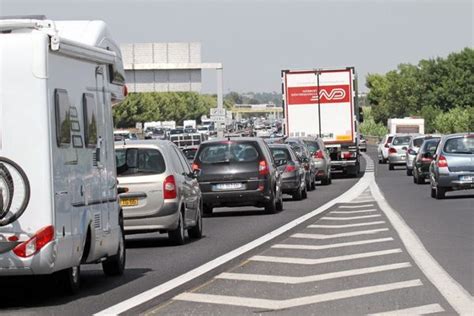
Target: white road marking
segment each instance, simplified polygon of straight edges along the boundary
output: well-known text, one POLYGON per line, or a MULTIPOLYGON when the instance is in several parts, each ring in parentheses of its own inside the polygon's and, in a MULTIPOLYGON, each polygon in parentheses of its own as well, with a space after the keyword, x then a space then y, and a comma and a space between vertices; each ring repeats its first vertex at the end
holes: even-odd
POLYGON ((372 207, 375 205, 373 204, 367 204, 363 205, 344 205, 338 206, 338 208, 342 208, 353 209, 357 208, 372 207))
POLYGON ((346 261, 350 260, 388 255, 393 254, 402 253, 402 249, 396 248, 398 249, 391 249, 387 250, 355 254, 351 255, 347 255, 332 257, 328 257, 316 259, 299 258, 289 257, 260 256, 255 256, 248 259, 254 261, 264 262, 285 263, 289 264, 310 265, 314 265, 332 262, 346 261))
POLYGON ((372 212, 376 212, 379 210, 375 209, 368 209, 364 210, 350 211, 331 211, 330 214, 352 214, 359 213, 372 212))
MULTIPOLYGON (((371 176, 370 187, 372 193, 380 208, 385 214, 397 232, 410 255, 425 275, 433 284, 443 296, 456 311, 459 315, 471 315, 474 308, 474 298, 455 280, 448 274, 426 249, 416 234, 406 223, 403 219, 388 203, 381 192, 372 174, 371 176)), ((366 155, 363 155, 367 161, 371 158, 366 155)))
POLYGON ((330 239, 337 238, 354 236, 375 234, 380 232, 387 231, 390 229, 388 228, 381 228, 379 229, 367 230, 342 233, 334 234, 315 234, 299 233, 291 235, 291 239, 292 238, 315 239, 320 240, 330 239))
POLYGON ((410 308, 396 310, 385 312, 373 314, 369 314, 368 316, 395 316, 416 315, 423 315, 442 312, 445 311, 439 304, 429 304, 431 305, 427 305, 410 308))
POLYGON ((206 263, 177 277, 155 287, 150 289, 99 312, 95 315, 114 315, 123 313, 135 307, 145 303, 178 287, 213 270, 218 267, 242 255, 281 235, 299 225, 316 216, 321 214, 335 205, 339 203, 346 203, 361 194, 367 188, 370 183, 370 178, 364 175, 353 187, 336 198, 326 203, 320 207, 282 226, 275 230, 244 245, 206 263))
POLYGON ((339 243, 335 244, 321 245, 310 245, 288 244, 277 244, 271 247, 273 248, 289 249, 310 250, 319 250, 336 248, 352 246, 358 245, 362 245, 376 243, 385 242, 395 240, 391 237, 386 237, 388 238, 384 238, 365 240, 358 241, 339 243))
POLYGON ((332 217, 328 216, 326 217, 322 217, 321 220, 342 220, 340 221, 348 220, 363 219, 368 218, 381 217, 381 214, 376 214, 372 215, 365 215, 359 216, 341 217, 332 217))
POLYGON ((372 199, 353 199, 352 202, 355 203, 363 203, 372 202, 376 202, 372 199))
POLYGON ((319 303, 361 296, 419 286, 423 285, 419 279, 385 284, 380 285, 363 287, 320 294, 305 297, 283 300, 260 299, 244 297, 230 296, 208 294, 192 293, 186 292, 174 297, 174 300, 189 301, 194 302, 227 305, 249 307, 270 310, 278 310, 319 303))
POLYGON ((341 271, 316 275, 301 277, 282 276, 274 275, 245 274, 241 273, 223 273, 217 276, 216 279, 226 279, 246 281, 277 283, 290 284, 299 284, 333 279, 367 274, 394 270, 411 267, 411 264, 407 262, 385 265, 341 271))
POLYGON ((373 222, 369 222, 352 224, 334 225, 321 225, 315 224, 307 226, 309 228, 337 228, 346 228, 357 227, 375 225, 387 223, 384 221, 375 221, 373 222))

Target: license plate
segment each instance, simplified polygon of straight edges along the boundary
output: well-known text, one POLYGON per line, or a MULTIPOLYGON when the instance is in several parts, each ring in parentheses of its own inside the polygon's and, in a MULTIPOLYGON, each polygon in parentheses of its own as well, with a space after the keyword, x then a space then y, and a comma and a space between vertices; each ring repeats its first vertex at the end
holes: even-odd
POLYGON ((120 205, 123 207, 133 206, 137 206, 138 204, 138 198, 121 198, 120 201, 120 205))
POLYGON ((243 184, 241 183, 225 183, 221 184, 217 184, 213 187, 215 191, 219 191, 236 190, 241 190, 245 188, 243 184))
POLYGON ((464 175, 466 176, 462 176, 461 175, 460 180, 464 181, 473 182, 474 180, 474 176, 470 175, 464 175))

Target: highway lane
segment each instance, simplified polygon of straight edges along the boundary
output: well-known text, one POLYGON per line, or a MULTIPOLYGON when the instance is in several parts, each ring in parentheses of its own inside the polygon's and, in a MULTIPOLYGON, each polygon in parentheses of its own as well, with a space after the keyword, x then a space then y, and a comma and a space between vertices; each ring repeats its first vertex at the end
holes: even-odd
MULTIPOLYGON (((398 167, 393 171, 388 171, 388 165, 376 163, 375 168, 376 181, 389 203, 403 218, 408 225, 413 229, 429 252, 448 273, 472 295, 474 295, 474 191, 468 191, 448 192, 446 200, 436 200, 430 197, 430 187, 428 181, 423 185, 414 184, 412 177, 407 177, 405 167, 398 167)), ((368 154, 376 162, 376 153, 374 148, 369 148, 368 154)))
MULTIPOLYGON (((204 219, 204 238, 189 242, 183 246, 174 246, 169 243, 165 235, 138 235, 127 238, 127 271, 123 277, 115 278, 104 277, 100 265, 83 266, 81 292, 75 296, 68 297, 60 294, 49 278, 2 279, 0 289, 0 314, 69 315, 86 315, 95 313, 165 282, 253 240, 315 209, 338 196, 354 185, 358 179, 348 179, 335 177, 331 186, 318 186, 316 190, 308 193, 308 199, 297 202, 286 199, 283 212, 271 215, 263 214, 262 209, 250 208, 218 209, 215 215, 204 219)), ((223 269, 232 265, 230 261, 223 269)))

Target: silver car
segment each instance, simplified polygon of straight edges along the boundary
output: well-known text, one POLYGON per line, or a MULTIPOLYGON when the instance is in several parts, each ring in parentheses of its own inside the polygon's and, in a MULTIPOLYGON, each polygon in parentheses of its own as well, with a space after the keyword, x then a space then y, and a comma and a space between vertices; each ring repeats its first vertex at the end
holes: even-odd
POLYGON ((443 199, 447 191, 474 189, 474 132, 469 133, 455 134, 443 136, 438 146, 430 166, 431 197, 438 199, 443 199))
POLYGON ((387 162, 388 158, 388 152, 389 148, 394 136, 396 135, 392 134, 388 134, 384 136, 384 137, 378 144, 377 152, 378 154, 378 161, 380 164, 384 164, 387 162))
POLYGON ((331 170, 331 160, 330 155, 326 148, 322 139, 318 137, 315 138, 311 137, 305 137, 301 139, 307 146, 313 158, 312 162, 317 170, 316 176, 316 180, 321 181, 321 185, 328 185, 332 183, 331 170))
POLYGON ((408 146, 413 136, 409 135, 398 134, 393 137, 392 142, 389 147, 388 152, 388 156, 389 170, 394 170, 395 165, 406 165, 406 157, 408 146))
POLYGON ((126 234, 157 232, 163 233, 167 232, 170 239, 176 244, 184 244, 186 229, 190 238, 198 238, 202 237, 202 197, 197 178, 197 172, 193 172, 184 154, 172 142, 164 140, 150 140, 115 144, 117 167, 118 185, 121 190, 127 192, 120 195, 120 201, 124 216, 124 228, 126 234))

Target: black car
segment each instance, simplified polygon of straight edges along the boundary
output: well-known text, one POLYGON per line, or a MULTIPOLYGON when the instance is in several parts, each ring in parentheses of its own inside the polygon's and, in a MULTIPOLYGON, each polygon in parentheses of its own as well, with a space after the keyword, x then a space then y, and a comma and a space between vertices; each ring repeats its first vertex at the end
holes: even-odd
POLYGON ((285 144, 271 144, 269 146, 279 170, 282 174, 282 193, 292 195, 294 200, 301 200, 307 197, 306 180, 306 171, 303 166, 299 161, 296 155, 289 145, 285 144))
POLYGON ((306 175, 306 181, 307 191, 313 191, 316 187, 317 176, 318 170, 315 163, 314 158, 311 154, 310 148, 309 148, 308 144, 304 142, 302 138, 285 138, 285 143, 290 145, 295 152, 300 162, 304 167, 307 172, 306 175))
POLYGON ((264 207, 266 212, 273 213, 283 210, 283 204, 281 186, 281 177, 268 146, 261 138, 233 138, 203 142, 200 146, 192 166, 193 170, 200 170, 198 179, 202 193, 205 213, 210 215, 215 207, 226 207, 249 206, 264 207))
POLYGON ((436 137, 437 138, 426 138, 421 146, 419 151, 415 159, 413 169, 413 181, 417 184, 421 184, 425 183, 425 179, 429 179, 430 171, 430 165, 433 159, 433 156, 436 151, 440 138, 436 137))

